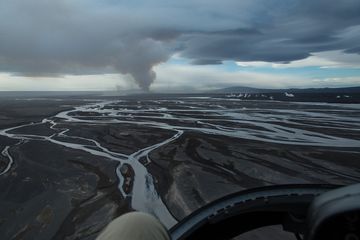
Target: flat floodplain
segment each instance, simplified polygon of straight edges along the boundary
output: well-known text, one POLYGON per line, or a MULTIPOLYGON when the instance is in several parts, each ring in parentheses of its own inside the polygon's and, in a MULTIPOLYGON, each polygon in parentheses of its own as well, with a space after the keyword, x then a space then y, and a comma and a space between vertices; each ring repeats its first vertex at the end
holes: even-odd
POLYGON ((0 235, 7 239, 94 239, 107 223, 117 216, 132 209, 144 211, 154 214, 168 227, 205 204, 227 194, 244 189, 277 184, 312 183, 350 184, 360 182, 360 104, 314 103, 259 100, 244 100, 214 97, 174 96, 163 97, 116 97, 83 99, 79 98, 16 99, 1 100, 0 108, 0 235))

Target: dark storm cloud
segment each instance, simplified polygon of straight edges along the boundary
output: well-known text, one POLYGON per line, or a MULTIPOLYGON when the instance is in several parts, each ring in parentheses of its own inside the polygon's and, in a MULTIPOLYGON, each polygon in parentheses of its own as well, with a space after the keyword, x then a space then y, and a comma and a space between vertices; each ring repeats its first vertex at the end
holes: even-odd
POLYGON ((228 35, 229 30, 215 36, 212 34, 195 34, 187 39, 187 48, 183 51, 182 55, 189 58, 222 59, 245 61, 287 62, 302 59, 308 57, 312 52, 316 52, 332 50, 344 50, 348 52, 355 52, 359 45, 360 35, 360 27, 353 31, 352 36, 344 34, 349 28, 360 25, 360 1, 319 1, 286 1, 286 5, 277 1, 269 1, 266 8, 261 9, 250 24, 254 30, 243 33, 241 31, 236 35, 228 35), (255 34, 247 34, 252 31, 255 34))
POLYGON ((57 1, 39 0, 1 0, 0 5, 0 71, 32 76, 59 76, 65 74, 97 74, 118 72, 131 75, 142 89, 148 89, 156 75, 152 67, 166 61, 176 52, 187 58, 194 64, 220 64, 223 60, 250 61, 287 62, 308 57, 313 52, 333 50, 342 50, 353 53, 359 53, 360 31, 360 0, 342 0, 338 1, 318 0, 228 0, 224 1, 210 0, 185 0, 170 3, 164 0, 147 1, 141 0, 127 1, 61 0, 57 1))
POLYGON ((355 53, 360 54, 360 46, 358 47, 357 47, 349 49, 346 50, 347 53, 355 53))

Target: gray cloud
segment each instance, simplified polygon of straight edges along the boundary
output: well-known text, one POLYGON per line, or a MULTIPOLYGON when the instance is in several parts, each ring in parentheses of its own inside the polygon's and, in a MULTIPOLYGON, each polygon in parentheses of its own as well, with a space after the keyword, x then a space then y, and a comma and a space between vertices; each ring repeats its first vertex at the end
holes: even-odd
POLYGON ((97 74, 118 72, 131 75, 142 89, 147 90, 156 77, 153 67, 168 60, 171 55, 178 52, 184 57, 189 58, 193 64, 220 64, 223 60, 250 61, 287 62, 307 58, 311 53, 332 50, 342 50, 353 53, 359 53, 360 31, 360 0, 350 0, 331 1, 323 0, 227 0, 223 1, 211 0, 187 0, 172 2, 161 0, 152 1, 138 0, 130 1, 61 0, 57 1, 37 0, 1 0, 0 5, 0 71, 32 76, 60 76, 66 74, 97 74))
POLYGON ((221 65, 222 63, 222 61, 221 60, 209 59, 211 60, 207 59, 196 59, 190 62, 192 63, 190 64, 195 65, 221 65))
POLYGON ((253 19, 248 29, 252 29, 254 34, 242 33, 235 35, 230 35, 225 32, 216 36, 212 34, 193 34, 187 41, 187 47, 182 53, 184 57, 193 58, 215 59, 245 61, 254 61, 287 62, 302 59, 307 57, 313 52, 317 52, 342 49, 349 52, 356 52, 359 46, 360 34, 359 28, 352 29, 351 34, 346 34, 349 30, 355 26, 360 26, 360 1, 325 1, 321 0, 309 1, 269 1, 260 8, 257 9, 257 19, 253 19))
POLYGON ((0 3, 0 70, 28 76, 59 76, 65 74, 97 74, 118 72, 132 75, 140 87, 147 90, 154 79, 156 75, 152 69, 153 66, 167 60, 170 55, 169 51, 162 42, 169 37, 165 33, 161 34, 161 29, 156 29, 152 32, 145 31, 145 27, 142 20, 138 22, 130 12, 118 7, 113 8, 109 5, 100 6, 82 1, 65 1, 28 0, 22 1, 18 0, 10 1, 5 0, 0 3))

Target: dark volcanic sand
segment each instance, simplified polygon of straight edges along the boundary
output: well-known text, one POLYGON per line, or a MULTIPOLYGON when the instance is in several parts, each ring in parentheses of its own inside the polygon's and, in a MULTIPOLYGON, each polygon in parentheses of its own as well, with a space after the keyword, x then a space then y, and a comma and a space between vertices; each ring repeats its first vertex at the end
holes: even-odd
MULTIPOLYGON (((0 177, 0 231, 1 239, 63 239, 67 236, 73 236, 68 239, 84 239, 88 236, 93 236, 115 217, 129 210, 122 196, 117 189, 118 180, 114 171, 118 163, 107 159, 94 156, 81 151, 67 148, 43 141, 30 140, 12 147, 9 151, 14 159, 14 164, 9 172, 0 177)), ((1 103, 0 114, 2 121, 0 129, 32 122, 40 122, 44 118, 78 105, 83 105, 84 101, 76 100, 55 101, 51 100, 19 100, 5 101, 1 103)), ((48 123, 34 125, 25 127, 8 132, 11 133, 32 134, 42 136, 49 136, 57 131, 50 129, 48 123)), ((0 151, 7 145, 11 145, 20 142, 10 138, 0 136, 0 151)), ((8 160, 0 154, 0 170, 8 160)))
MULTIPOLYGON (((153 213, 168 226, 173 224, 171 215, 179 220, 210 201, 235 191, 267 185, 295 183, 323 183, 350 184, 360 181, 360 105, 323 104, 258 101, 242 101, 235 99, 192 98, 182 97, 164 98, 149 97, 145 100, 130 98, 96 103, 94 98, 93 104, 79 100, 5 100, 0 103, 0 191, 0 239, 94 239, 104 226, 115 217, 134 208, 153 213), (24 124, 28 125, 8 131, 1 131, 24 124), (76 106, 89 105, 72 110, 76 106)), ((286 235, 279 235, 277 228, 268 228, 265 235, 272 234, 284 239, 286 235)), ((249 233, 245 239, 263 239, 259 233, 249 233)))
POLYGON ((210 136, 202 134, 187 133, 179 140, 156 150, 149 155, 153 162, 150 168, 159 180, 159 186, 162 190, 172 212, 180 219, 184 217, 204 204, 226 194, 239 190, 268 185, 306 183, 319 183, 350 184, 360 181, 360 158, 359 149, 350 149, 346 151, 329 147, 295 146, 286 146, 278 144, 238 140, 226 137, 210 136), (168 179, 174 180, 170 183, 168 179))

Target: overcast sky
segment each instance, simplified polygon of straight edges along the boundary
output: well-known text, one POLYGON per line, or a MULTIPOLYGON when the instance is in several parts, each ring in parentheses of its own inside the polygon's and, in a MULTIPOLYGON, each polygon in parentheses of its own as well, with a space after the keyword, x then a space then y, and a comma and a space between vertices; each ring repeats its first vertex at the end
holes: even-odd
POLYGON ((144 90, 163 92, 193 91, 213 89, 232 86, 243 86, 272 88, 295 87, 339 87, 360 85, 360 0, 220 0, 183 0, 179 1, 159 0, 148 1, 142 0, 127 1, 123 0, 0 0, 0 90, 113 90, 117 87, 124 90, 140 88, 144 90))

